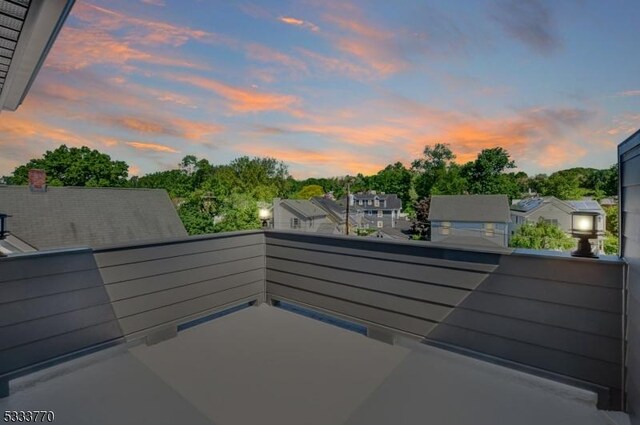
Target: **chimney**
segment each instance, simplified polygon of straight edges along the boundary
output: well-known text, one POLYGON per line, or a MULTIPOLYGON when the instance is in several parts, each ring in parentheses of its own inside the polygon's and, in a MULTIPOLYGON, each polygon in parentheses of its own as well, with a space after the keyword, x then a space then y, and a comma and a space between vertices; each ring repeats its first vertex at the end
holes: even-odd
POLYGON ((45 170, 39 169, 30 169, 28 173, 28 178, 30 190, 33 192, 46 192, 47 188, 46 181, 46 174, 45 170))

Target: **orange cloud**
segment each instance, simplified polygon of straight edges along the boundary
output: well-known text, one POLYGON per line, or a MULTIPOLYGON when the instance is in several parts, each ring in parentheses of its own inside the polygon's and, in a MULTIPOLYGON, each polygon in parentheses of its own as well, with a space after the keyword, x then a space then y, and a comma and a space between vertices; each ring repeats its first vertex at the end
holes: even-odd
POLYGON ((246 46, 245 50, 249 58, 255 60, 268 63, 273 62, 278 63, 296 71, 306 71, 307 66, 304 62, 296 58, 290 56, 283 53, 260 44, 252 43, 246 46))
POLYGON ((352 78, 361 80, 373 78, 373 74, 370 69, 353 63, 343 59, 334 58, 322 55, 316 52, 301 48, 297 50, 311 60, 317 67, 321 69, 322 73, 333 73, 352 78))
POLYGON ((283 16, 278 18, 279 21, 290 25, 296 26, 303 27, 310 30, 315 32, 319 31, 319 27, 316 25, 310 22, 295 18, 283 16))
POLYGON ((149 151, 159 152, 172 153, 178 153, 181 152, 177 150, 165 145, 153 143, 145 142, 126 142, 126 144, 138 150, 149 151))
POLYGON ((225 84, 213 79, 189 75, 184 75, 168 74, 164 75, 169 79, 198 87, 213 92, 227 100, 232 111, 241 113, 270 111, 279 110, 288 110, 298 103, 299 99, 295 96, 278 94, 274 93, 259 92, 255 90, 247 90, 225 84))
POLYGON ((125 70, 133 69, 129 65, 136 62, 167 66, 202 69, 203 66, 189 61, 178 59, 171 55, 164 55, 147 52, 133 47, 130 42, 121 40, 98 28, 86 28, 82 29, 66 26, 62 31, 45 65, 64 71, 69 71, 82 69, 94 65, 119 65, 125 70))

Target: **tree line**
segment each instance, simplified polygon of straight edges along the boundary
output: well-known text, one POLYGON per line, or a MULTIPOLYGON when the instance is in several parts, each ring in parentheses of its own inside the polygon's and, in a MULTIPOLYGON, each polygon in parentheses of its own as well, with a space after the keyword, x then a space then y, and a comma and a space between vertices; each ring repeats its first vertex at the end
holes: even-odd
POLYGON ((189 234, 198 234, 259 228, 258 205, 270 203, 274 197, 305 199, 331 192, 338 198, 344 196, 348 182, 352 191, 374 190, 397 194, 402 201, 404 210, 420 222, 430 196, 436 194, 506 194, 511 199, 518 199, 532 191, 542 196, 554 196, 565 200, 591 196, 597 199, 617 195, 617 164, 605 169, 573 168, 552 173, 529 176, 523 171, 514 172, 515 164, 507 150, 501 147, 485 149, 479 152, 475 160, 462 164, 456 163, 456 156, 448 144, 438 143, 424 147, 422 156, 407 166, 399 162, 388 165, 373 175, 365 175, 296 179, 291 176, 287 165, 275 158, 242 156, 227 164, 215 165, 208 160, 191 155, 185 156, 175 169, 129 177, 127 162, 114 160, 108 155, 86 147, 76 148, 63 145, 16 168, 11 175, 1 178, 5 184, 28 184, 28 169, 37 168, 46 170, 48 184, 54 186, 124 187, 133 188, 162 188, 168 191, 189 234))

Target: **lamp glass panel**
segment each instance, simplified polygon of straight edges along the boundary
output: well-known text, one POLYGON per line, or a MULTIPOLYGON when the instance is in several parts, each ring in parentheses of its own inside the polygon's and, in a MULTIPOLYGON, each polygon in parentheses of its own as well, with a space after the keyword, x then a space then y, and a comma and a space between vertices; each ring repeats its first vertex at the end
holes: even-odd
POLYGON ((587 216, 581 215, 574 215, 573 219, 574 229, 580 231, 593 231, 593 217, 586 215, 587 216))
POLYGON ((259 211, 259 215, 260 219, 268 219, 269 217, 269 210, 267 209, 260 209, 259 211))

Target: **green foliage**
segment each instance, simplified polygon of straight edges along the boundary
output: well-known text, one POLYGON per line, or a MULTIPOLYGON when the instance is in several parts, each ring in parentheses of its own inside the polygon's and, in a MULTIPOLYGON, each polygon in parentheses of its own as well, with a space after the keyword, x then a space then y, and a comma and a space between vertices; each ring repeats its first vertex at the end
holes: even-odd
MULTIPOLYGON (((423 158, 413 161, 411 169, 417 174, 414 181, 416 195, 420 198, 429 197, 432 193, 432 188, 440 183, 439 190, 442 190, 442 181, 446 181, 450 176, 448 173, 456 157, 451 150, 448 144, 437 143, 433 148, 427 145, 423 152, 423 158)), ((455 188, 462 182, 458 181, 454 186, 455 188)))
POLYGON ((542 185, 541 195, 546 196, 554 196, 563 200, 580 200, 586 191, 580 185, 585 179, 584 175, 574 170, 564 170, 553 173, 542 185))
POLYGON ((307 200, 315 197, 324 196, 324 191, 321 185, 306 185, 300 189, 297 193, 292 196, 293 199, 300 199, 307 200))
POLYGON ((521 248, 555 250, 567 250, 575 247, 575 241, 562 230, 558 226, 542 221, 535 223, 526 223, 519 227, 515 234, 511 239, 510 243, 510 247, 521 248))
POLYGON ((410 170, 406 168, 402 163, 396 162, 395 164, 391 164, 386 167, 375 175, 371 177, 367 188, 382 192, 394 194, 397 194, 401 200, 403 205, 409 205, 411 200, 411 193, 410 193, 412 178, 412 174, 410 170))
POLYGON ((610 232, 606 232, 604 240, 604 250, 605 254, 610 255, 618 255, 618 247, 619 243, 618 236, 613 234, 610 232))
POLYGON ((469 183, 469 191, 473 194, 507 194, 510 198, 519 197, 520 193, 515 182, 504 174, 505 170, 515 167, 515 163, 511 160, 508 152, 504 149, 500 147, 482 150, 478 155, 475 161, 465 164, 462 169, 462 173, 466 178, 469 183))
POLYGON ((215 224, 215 232, 223 232, 241 230, 259 229, 261 225, 258 214, 258 205, 255 199, 250 194, 237 193, 233 193, 230 197, 224 200, 220 205, 218 210, 218 214, 221 218, 220 222, 215 224))
POLYGON ((137 178, 132 178, 129 182, 129 187, 152 188, 159 188, 166 189, 169 194, 172 198, 185 198, 190 196, 194 189, 193 181, 192 177, 180 170, 171 170, 148 174, 137 178))
POLYGON ((78 148, 68 148, 65 144, 52 151, 46 151, 42 158, 32 159, 27 163, 16 168, 13 173, 11 184, 28 184, 28 170, 33 169, 44 169, 47 175, 47 184, 54 186, 79 186, 102 187, 118 187, 127 185, 128 165, 122 161, 112 161, 109 155, 91 149, 85 146, 78 148))
POLYGON ((613 236, 618 237, 619 233, 618 212, 619 212, 618 205, 614 205, 608 206, 603 207, 606 217, 606 231, 612 234, 613 236))

